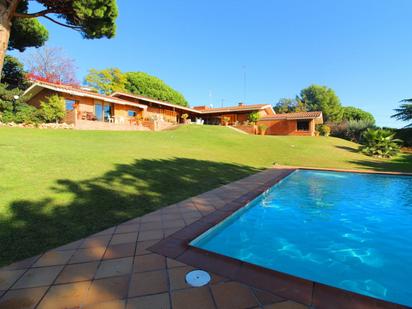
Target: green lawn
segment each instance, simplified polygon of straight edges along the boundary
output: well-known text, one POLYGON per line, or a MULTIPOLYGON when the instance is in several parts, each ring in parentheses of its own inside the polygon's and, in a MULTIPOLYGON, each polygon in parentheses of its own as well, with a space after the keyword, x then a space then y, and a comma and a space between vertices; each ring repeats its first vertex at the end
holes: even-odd
POLYGON ((381 161, 372 159, 356 152, 357 145, 340 139, 332 138, 253 136, 244 135, 224 127, 203 127, 187 126, 174 131, 154 132, 100 132, 2 128, 0 132, 0 265, 39 253, 45 250, 79 238, 134 217, 240 178, 275 164, 296 165, 315 167, 351 168, 402 171, 412 172, 412 155, 402 155, 392 161, 381 161))

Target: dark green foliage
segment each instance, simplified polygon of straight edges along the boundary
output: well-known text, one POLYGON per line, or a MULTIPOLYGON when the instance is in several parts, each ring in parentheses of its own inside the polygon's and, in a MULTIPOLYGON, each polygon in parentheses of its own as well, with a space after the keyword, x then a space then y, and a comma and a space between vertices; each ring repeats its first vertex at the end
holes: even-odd
POLYGON ((6 123, 10 122, 21 123, 35 123, 39 122, 38 114, 38 110, 34 107, 27 104, 24 97, 22 97, 22 91, 18 89, 13 89, 9 90, 5 84, 0 84, 0 121, 6 123), (14 98, 18 95, 18 99, 14 98))
POLYGON ((346 121, 354 120, 358 121, 360 120, 367 121, 371 123, 375 123, 375 119, 373 115, 372 114, 361 109, 356 107, 348 106, 347 107, 343 107, 343 120, 348 120, 346 121))
POLYGON ((188 106, 188 103, 182 94, 172 88, 159 78, 153 76, 143 72, 133 72, 123 73, 117 68, 109 68, 107 69, 99 70, 91 69, 85 79, 86 83, 97 90, 97 91, 108 95, 116 91, 127 92, 137 95, 141 95, 150 98, 168 102, 183 106, 188 106))
MULTIPOLYGON (((412 102, 412 99, 405 99, 407 100, 403 100, 403 102, 408 102, 410 103, 405 103, 400 106, 399 108, 395 109, 396 113, 397 114, 392 115, 392 117, 402 121, 411 121, 412 119, 412 104, 409 102, 412 102)), ((412 127, 412 123, 411 123, 406 126, 407 127, 412 127)))
MULTIPOLYGON (((8 49, 16 49, 22 52, 28 47, 39 47, 43 45, 48 39, 48 31, 37 19, 33 18, 14 18, 12 21, 11 31, 8 49)), ((28 1, 26 0, 20 2, 16 12, 21 13, 28 14, 28 1)))
POLYGON ((355 142, 360 143, 361 143, 364 135, 364 132, 368 130, 369 129, 374 129, 375 127, 374 121, 362 120, 352 120, 348 121, 348 139, 355 142))
POLYGON ((125 74, 127 79, 125 86, 126 90, 131 93, 144 96, 151 98, 169 102, 179 105, 184 106, 188 106, 188 103, 182 94, 169 86, 163 81, 160 79, 143 72, 129 72, 125 74))
POLYGON ((28 47, 39 47, 43 45, 48 39, 48 32, 46 28, 36 19, 14 19, 11 29, 11 34, 8 47, 9 50, 16 49, 22 52, 28 47))
POLYGON ((277 104, 274 107, 275 112, 279 114, 285 113, 298 112, 306 111, 306 107, 305 107, 303 102, 299 99, 299 97, 294 98, 296 99, 286 98, 281 98, 277 104))
POLYGON ((33 106, 26 104, 21 104, 16 107, 16 114, 15 112, 13 121, 17 123, 23 123, 27 124, 40 123, 39 110, 33 106))
POLYGON ((331 134, 332 136, 341 138, 355 142, 360 143, 362 142, 362 138, 363 134, 367 129, 371 128, 371 129, 375 128, 374 122, 367 121, 363 120, 353 120, 349 121, 345 121, 338 123, 330 124, 331 130, 331 134))
POLYGON ((407 147, 412 147, 412 128, 402 128, 404 129, 399 129, 395 131, 395 136, 398 140, 399 139, 403 140, 403 145, 407 147))
MULTIPOLYGON (((105 37, 110 38, 114 37, 116 30, 115 22, 118 15, 116 0, 80 0, 66 1, 44 0, 35 0, 46 8, 47 12, 39 15, 46 18, 55 20, 55 16, 58 15, 58 22, 66 25, 78 31, 87 39, 92 39, 105 37)), ((23 51, 28 47, 40 47, 48 40, 48 30, 33 16, 27 15, 33 13, 28 11, 28 0, 24 0, 20 2, 16 12, 18 14, 26 14, 26 18, 17 15, 12 20, 11 34, 8 48, 23 51)))
POLYGON ((364 143, 359 149, 361 152, 367 155, 382 158, 389 158, 399 153, 401 140, 395 139, 395 135, 392 131, 388 130, 380 129, 367 129, 363 134, 364 143))
POLYGON ((35 0, 42 4, 45 8, 58 15, 59 19, 76 29, 87 39, 92 39, 105 37, 110 38, 114 37, 116 30, 115 22, 118 15, 116 0, 78 0, 66 1, 44 0, 35 0))
POLYGON ((296 100, 289 98, 281 98, 278 102, 274 107, 275 112, 279 114, 284 113, 286 113, 295 112, 297 103, 296 100))
POLYGON ((307 111, 322 111, 325 122, 338 122, 342 120, 343 112, 339 97, 335 93, 332 89, 325 86, 312 85, 300 91, 300 99, 305 107, 307 111))
POLYGON ((18 88, 22 90, 26 89, 28 87, 29 83, 26 77, 26 73, 23 64, 19 62, 17 58, 7 55, 6 55, 3 69, 2 74, 1 83, 7 84, 9 89, 18 88))
MULTIPOLYGON (((115 22, 118 15, 116 0, 75 0, 73 1, 68 1, 72 6, 70 9, 70 14, 62 14, 61 17, 65 19, 68 24, 79 27, 79 29, 85 38, 92 39, 105 37, 110 38, 114 37, 116 30, 116 26, 115 22)), ((54 7, 53 1, 47 0, 37 0, 48 6, 54 7)))

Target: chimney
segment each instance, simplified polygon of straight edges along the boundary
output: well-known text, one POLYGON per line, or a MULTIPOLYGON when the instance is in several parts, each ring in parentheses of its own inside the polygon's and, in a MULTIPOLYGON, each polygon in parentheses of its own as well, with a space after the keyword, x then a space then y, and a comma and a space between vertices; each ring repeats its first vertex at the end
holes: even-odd
POLYGON ((238 105, 239 106, 244 106, 244 103, 243 102, 239 102, 238 105))
POLYGON ((209 109, 209 107, 205 105, 201 106, 194 106, 193 108, 196 110, 205 110, 209 109))

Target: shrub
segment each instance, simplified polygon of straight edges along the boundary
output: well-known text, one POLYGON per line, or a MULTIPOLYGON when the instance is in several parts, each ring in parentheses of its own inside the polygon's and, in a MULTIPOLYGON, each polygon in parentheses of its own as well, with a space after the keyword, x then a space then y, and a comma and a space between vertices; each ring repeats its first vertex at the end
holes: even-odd
POLYGON ((250 114, 249 117, 248 116, 250 122, 254 124, 260 119, 260 114, 258 112, 254 112, 250 114))
POLYGON ((17 107, 16 112, 14 116, 14 122, 18 123, 35 124, 40 123, 39 110, 33 106, 26 104, 22 104, 17 107))
POLYGON ((320 135, 325 136, 329 136, 331 131, 331 130, 330 126, 329 126, 325 124, 320 124, 322 125, 318 125, 317 128, 316 128, 320 135))
POLYGON ((367 155, 382 158, 389 158, 395 155, 399 152, 401 140, 394 138, 395 134, 389 130, 379 129, 371 129, 369 128, 363 133, 364 145, 360 146, 360 151, 367 155))
POLYGON ((344 121, 340 123, 336 124, 330 124, 331 131, 331 135, 337 137, 349 140, 358 143, 362 143, 362 137, 364 132, 369 128, 375 128, 374 122, 366 120, 351 120, 349 121, 344 121))
POLYGON ((39 122, 38 114, 38 110, 34 107, 27 104, 24 97, 22 95, 22 91, 17 88, 13 89, 8 89, 6 84, 0 84, 0 120, 5 123, 13 122, 18 123, 35 123, 39 122))
POLYGON ((263 135, 265 133, 268 128, 268 126, 266 125, 260 125, 258 126, 259 132, 263 135))
POLYGON ((190 116, 186 113, 185 113, 181 115, 181 118, 185 120, 190 116))
POLYGON ((40 104, 40 114, 42 119, 46 122, 56 122, 56 123, 64 119, 65 115, 65 99, 57 95, 53 95, 49 97, 46 97, 46 101, 41 101, 40 104))
POLYGON ((351 120, 349 121, 348 122, 348 129, 349 139, 352 141, 359 142, 357 143, 362 143, 363 133, 368 129, 372 129, 376 128, 374 122, 375 121, 365 120, 351 120))
POLYGON ((412 147, 412 128, 402 128, 404 129, 399 129, 394 132, 396 132, 395 137, 396 138, 403 140, 403 145, 407 147, 412 147))

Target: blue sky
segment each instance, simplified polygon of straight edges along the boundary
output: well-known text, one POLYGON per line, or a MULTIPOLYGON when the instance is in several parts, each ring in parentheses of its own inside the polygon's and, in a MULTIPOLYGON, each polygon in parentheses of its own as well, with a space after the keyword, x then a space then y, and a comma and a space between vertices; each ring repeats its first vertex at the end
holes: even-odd
POLYGON ((63 47, 68 55, 77 61, 78 76, 81 81, 90 68, 117 67, 125 71, 143 71, 158 77, 183 93, 192 106, 212 103, 215 107, 233 105, 240 101, 248 103, 276 103, 279 98, 295 96, 303 88, 311 84, 327 85, 335 90, 344 105, 353 105, 372 112, 380 126, 401 127, 406 124, 389 118, 402 98, 412 97, 412 25, 410 17, 412 10, 412 0, 383 1, 369 0, 344 0, 340 1, 312 0, 216 0, 202 1, 180 0, 171 1, 143 0, 134 1, 118 0, 119 12, 117 37, 111 40, 82 40, 80 33, 41 20, 50 30, 49 45, 63 47), (246 95, 244 95, 244 71, 246 71, 246 95))

